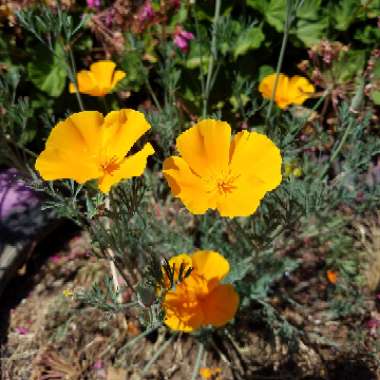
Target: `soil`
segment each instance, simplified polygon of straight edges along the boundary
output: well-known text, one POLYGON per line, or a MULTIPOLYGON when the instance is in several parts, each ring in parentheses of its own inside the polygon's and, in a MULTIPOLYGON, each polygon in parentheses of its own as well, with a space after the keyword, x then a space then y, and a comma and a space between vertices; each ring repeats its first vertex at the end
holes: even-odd
MULTIPOLYGON (((195 337, 185 334, 177 334, 173 339, 166 328, 162 327, 148 335, 132 346, 127 344, 142 332, 143 328, 135 316, 109 313, 82 304, 72 298, 70 292, 89 288, 96 281, 101 281, 108 268, 107 263, 95 258, 91 252, 88 237, 70 225, 63 225, 59 230, 36 246, 30 259, 18 272, 7 288, 0 303, 1 361, 0 380, 61 380, 186 379, 190 380, 198 350, 198 343, 195 337), (167 347, 151 366, 148 361, 171 338, 167 347)), ((220 368, 221 372, 213 379, 298 379, 365 380, 380 379, 376 350, 378 326, 369 325, 370 318, 379 317, 379 308, 373 294, 368 293, 356 317, 335 318, 327 301, 334 285, 328 282, 324 274, 309 277, 310 270, 318 270, 318 260, 310 256, 297 271, 279 282, 273 294, 285 293, 292 296, 293 303, 285 302, 283 298, 273 296, 267 306, 279 315, 291 331, 302 332, 291 340, 287 339, 261 319, 256 317, 262 308, 261 304, 253 305, 250 313, 240 313, 236 323, 219 332, 206 342, 206 352, 201 363, 202 367, 220 368)))

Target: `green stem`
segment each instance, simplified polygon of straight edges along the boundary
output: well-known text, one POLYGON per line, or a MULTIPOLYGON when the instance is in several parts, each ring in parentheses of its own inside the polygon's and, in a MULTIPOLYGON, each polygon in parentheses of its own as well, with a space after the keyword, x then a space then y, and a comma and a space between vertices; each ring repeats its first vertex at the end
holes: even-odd
POLYGON ((69 47, 69 53, 70 63, 68 66, 68 70, 70 79, 74 85, 75 89, 75 92, 79 106, 81 111, 84 111, 84 108, 81 96, 79 92, 77 79, 76 76, 76 68, 75 61, 71 47, 69 47))
POLYGON ((177 336, 177 334, 173 334, 161 347, 157 350, 149 361, 144 368, 142 372, 143 375, 145 375, 150 368, 158 358, 167 348, 171 343, 173 339, 177 336))
POLYGON ((352 118, 349 123, 339 144, 332 154, 328 162, 324 167, 319 177, 322 179, 324 177, 331 165, 334 161, 340 152, 349 135, 356 119, 352 118))
POLYGON ((199 343, 199 347, 198 350, 194 367, 191 378, 191 380, 196 380, 196 379, 198 376, 201 365, 201 363, 204 351, 204 347, 203 343, 199 343))
POLYGON ((146 330, 136 337, 134 338, 125 345, 120 349, 119 354, 123 353, 124 352, 128 349, 133 346, 142 339, 160 327, 161 327, 161 324, 154 326, 151 328, 146 330))
POLYGON ((220 14, 221 6, 221 0, 216 0, 215 5, 215 10, 214 14, 212 34, 211 49, 211 56, 209 62, 206 82, 203 97, 203 110, 202 115, 204 119, 207 115, 208 107, 208 103, 211 90, 214 82, 213 77, 213 73, 214 63, 217 59, 217 32, 220 14))
POLYGON ((286 9, 287 7, 285 22, 284 27, 284 31, 281 48, 279 58, 277 63, 276 72, 276 76, 274 86, 272 91, 271 98, 266 117, 266 120, 269 120, 272 110, 275 96, 278 84, 279 76, 282 66, 286 49, 291 23, 292 2, 292 0, 286 0, 286 9))
POLYGON ((148 77, 145 77, 145 83, 149 93, 151 96, 155 105, 160 112, 162 112, 162 108, 153 90, 149 81, 148 77))

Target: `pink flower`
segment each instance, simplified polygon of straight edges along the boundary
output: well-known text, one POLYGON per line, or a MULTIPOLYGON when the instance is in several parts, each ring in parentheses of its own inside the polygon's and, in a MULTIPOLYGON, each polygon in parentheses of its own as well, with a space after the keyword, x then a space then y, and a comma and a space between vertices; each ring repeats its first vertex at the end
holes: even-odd
POLYGON ((55 255, 51 257, 50 260, 55 263, 57 263, 61 261, 61 256, 55 255))
POLYGON ((193 33, 186 31, 181 27, 177 25, 174 35, 174 44, 184 53, 188 51, 189 45, 189 41, 193 39, 194 39, 194 37, 193 33))
POLYGON ((100 8, 101 4, 101 0, 87 0, 87 6, 90 8, 96 9, 100 8))
POLYGON ((147 1, 140 12, 138 16, 139 21, 143 22, 152 19, 154 16, 154 11, 152 6, 151 1, 147 1))
POLYGON ((180 6, 180 0, 172 0, 172 7, 177 8, 181 7, 180 6))
POLYGON ((29 333, 29 329, 25 327, 19 326, 21 327, 16 327, 15 330, 19 335, 25 335, 29 333))
POLYGON ((93 365, 93 367, 96 371, 97 370, 103 369, 104 366, 102 360, 98 359, 98 361, 97 359, 93 365))

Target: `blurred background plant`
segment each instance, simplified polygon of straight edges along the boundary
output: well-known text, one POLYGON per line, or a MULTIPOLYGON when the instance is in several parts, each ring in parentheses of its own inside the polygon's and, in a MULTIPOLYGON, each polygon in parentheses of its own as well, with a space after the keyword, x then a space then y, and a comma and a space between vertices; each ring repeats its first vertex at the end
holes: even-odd
MULTIPOLYGON (((216 331, 204 330, 194 336, 200 344, 192 370, 192 379, 196 378, 207 350, 216 350, 223 359, 223 346, 229 346, 240 364, 232 368, 243 379, 248 359, 239 346, 245 343, 244 331, 258 325, 269 331, 274 342, 280 341, 291 351, 301 352, 305 344, 320 355, 322 372, 327 371, 317 344, 336 347, 322 332, 310 332, 294 315, 306 320, 305 310, 326 302, 323 315, 318 317, 323 323, 346 319, 352 320, 353 351, 376 358, 376 345, 367 341, 363 325, 373 318, 372 312, 374 295, 378 289, 380 253, 377 243, 380 170, 379 108, 380 100, 380 55, 377 44, 380 37, 380 3, 376 0, 318 0, 164 1, 69 1, 2 1, 0 8, 0 168, 15 168, 26 177, 36 190, 46 194, 45 208, 53 209, 57 217, 68 218, 90 233, 95 255, 109 261, 108 250, 112 250, 120 287, 117 292, 113 286, 115 279, 106 271, 87 289, 73 290, 75 306, 91 305, 107 313, 137 317, 144 328, 140 336, 124 340, 119 351, 124 353, 161 326, 163 315, 154 287, 160 281, 162 260, 180 253, 203 249, 217 250, 230 261, 231 271, 226 281, 234 283, 241 297, 241 306, 233 325, 216 331), (160 172, 163 160, 174 152, 175 138, 201 117, 214 117, 228 121, 235 132, 254 129, 269 136, 281 150, 284 162, 282 186, 266 196, 257 212, 249 218, 225 219, 211 212, 201 216, 192 216, 172 197, 160 172), (106 208, 106 199, 90 184, 83 187, 69 181, 42 182, 33 171, 35 157, 43 148, 45 140, 55 122, 83 108, 104 112, 121 108, 137 108, 145 113, 152 126, 151 138, 156 151, 144 176, 118 185, 110 194, 110 206, 106 208), (127 75, 112 94, 107 95, 104 102, 86 95, 68 93, 68 84, 75 81, 76 72, 97 60, 112 58, 127 75), (259 94, 258 85, 265 76, 274 72, 307 76, 317 90, 303 105, 281 110, 259 94)), ((146 373, 171 344, 164 344, 145 365, 146 373)))

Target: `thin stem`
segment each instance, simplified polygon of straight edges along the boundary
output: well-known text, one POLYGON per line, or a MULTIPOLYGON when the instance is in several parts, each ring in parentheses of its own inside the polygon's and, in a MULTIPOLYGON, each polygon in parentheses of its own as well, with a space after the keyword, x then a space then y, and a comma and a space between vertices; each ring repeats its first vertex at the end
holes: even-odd
POLYGON ((216 0, 215 5, 215 10, 214 14, 212 34, 211 47, 211 56, 209 62, 204 94, 203 95, 203 110, 202 115, 204 119, 207 114, 208 104, 210 93, 213 86, 213 73, 214 63, 217 59, 218 52, 217 49, 217 33, 220 15, 221 5, 221 0, 216 0))
POLYGON ((71 77, 70 79, 73 83, 74 84, 76 97, 81 111, 84 111, 84 107, 81 96, 79 92, 78 84, 76 74, 77 71, 75 61, 71 47, 69 47, 69 51, 70 65, 68 65, 69 77, 71 77))
POLYGON ((266 120, 269 120, 272 110, 275 96, 278 84, 279 76, 282 66, 286 49, 291 23, 292 2, 292 0, 287 0, 286 2, 287 6, 285 22, 284 27, 284 31, 281 48, 279 58, 277 63, 276 72, 276 76, 273 89, 272 91, 271 98, 266 117, 266 120))
POLYGON ((199 345, 195 363, 191 378, 191 380, 196 380, 197 376, 198 376, 201 364, 202 359, 204 352, 204 345, 203 343, 199 343, 199 345))
POLYGON ((130 341, 123 347, 121 349, 119 352, 120 354, 124 352, 126 350, 131 347, 143 338, 151 333, 160 327, 161 327, 161 324, 154 326, 151 328, 146 330, 136 337, 134 338, 130 341))
MULTIPOLYGON (((114 288, 115 293, 117 293, 117 300, 120 305, 123 301, 122 295, 120 291, 120 285, 118 279, 118 272, 115 263, 115 257, 113 252, 112 249, 108 248, 107 247, 106 252, 110 259, 109 262, 114 288)), ((110 199, 108 195, 105 200, 105 208, 110 211, 110 199)), ((110 227, 110 219, 106 216, 105 223, 105 227, 108 231, 110 227)))
POLYGON ((324 167, 319 177, 322 179, 325 175, 333 162, 336 158, 340 152, 349 135, 356 119, 352 118, 349 123, 340 142, 337 147, 332 154, 328 162, 324 167))
POLYGON ((146 75, 145 79, 145 83, 149 93, 151 96, 155 105, 160 112, 162 112, 162 108, 153 90, 149 81, 148 77, 146 75))
POLYGON ((155 362, 162 353, 166 350, 173 340, 177 335, 178 334, 174 334, 157 350, 149 361, 144 368, 142 372, 143 375, 145 375, 150 368, 155 362))

